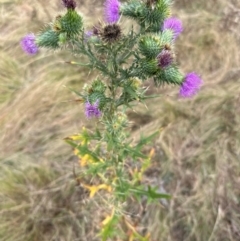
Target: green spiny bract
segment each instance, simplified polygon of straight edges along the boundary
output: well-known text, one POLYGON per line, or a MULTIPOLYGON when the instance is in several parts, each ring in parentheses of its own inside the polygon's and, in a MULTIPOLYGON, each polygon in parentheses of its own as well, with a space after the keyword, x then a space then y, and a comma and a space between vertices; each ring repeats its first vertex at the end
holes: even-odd
POLYGON ((140 68, 143 74, 144 74, 149 77, 154 76, 157 72, 159 70, 158 66, 157 59, 141 59, 140 64, 140 68))
POLYGON ((140 38, 138 45, 140 53, 146 57, 152 59, 152 58, 156 58, 159 53, 161 50, 161 40, 159 36, 155 35, 145 35, 140 38))
POLYGON ((59 18, 60 27, 60 31, 66 33, 69 37, 72 36, 76 35, 81 33, 83 25, 82 17, 74 10, 70 9, 68 9, 67 13, 63 16, 59 18))
POLYGON ((175 66, 174 66, 167 67, 169 68, 159 70, 157 74, 154 77, 154 81, 157 86, 164 84, 170 84, 181 85, 184 79, 184 77, 177 67, 175 66))
POLYGON ((82 30, 82 24, 83 26, 82 18, 75 10, 69 9, 68 9, 67 13, 63 16, 57 16, 53 24, 50 25, 37 36, 36 42, 39 47, 43 47, 55 49, 66 43, 68 39, 75 35, 79 34, 82 30))
POLYGON ((145 25, 147 33, 148 32, 159 32, 163 22, 166 17, 167 16, 169 15, 167 5, 166 8, 165 12, 163 12, 157 8, 152 9, 148 8, 147 12, 146 10, 146 15, 144 17, 145 25))
POLYGON ((37 36, 36 41, 36 42, 39 47, 43 47, 48 48, 55 49, 59 48, 59 33, 56 32, 49 27, 47 27, 47 29, 42 32, 37 36))
POLYGON ((106 86, 101 80, 97 79, 95 80, 94 80, 91 86, 92 91, 95 92, 104 93, 107 87, 106 86))
POLYGON ((98 104, 100 110, 102 110, 108 101, 108 100, 104 94, 105 93, 97 92, 93 92, 86 97, 86 101, 88 101, 92 104, 96 103, 97 100, 99 104, 99 106, 98 104))
POLYGON ((145 3, 144 1, 139 1, 133 0, 131 1, 126 3, 121 6, 121 11, 122 15, 135 19, 139 24, 142 28, 143 31, 150 32, 159 32, 163 22, 165 18, 169 16, 170 12, 169 5, 170 5, 170 1, 162 0, 154 1, 154 3, 152 4, 145 3))
POLYGON ((136 0, 132 0, 132 1, 122 4, 120 8, 120 11, 122 15, 128 17, 132 18, 141 23, 144 19, 144 15, 145 16, 147 12, 147 8, 143 2, 136 0))
POLYGON ((67 34, 65 33, 60 33, 59 36, 59 44, 60 46, 66 43, 67 41, 67 34))
POLYGON ((173 31, 169 30, 165 30, 161 32, 160 37, 161 45, 163 46, 167 44, 172 44, 173 42, 174 35, 173 31))

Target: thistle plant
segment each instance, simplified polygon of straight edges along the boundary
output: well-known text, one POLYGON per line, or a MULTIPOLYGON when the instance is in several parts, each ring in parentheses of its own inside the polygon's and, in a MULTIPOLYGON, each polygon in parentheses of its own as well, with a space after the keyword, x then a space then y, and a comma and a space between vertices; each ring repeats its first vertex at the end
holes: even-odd
POLYGON ((126 214, 125 203, 132 199, 139 202, 144 199, 148 202, 161 199, 170 198, 171 195, 160 193, 158 186, 146 185, 143 180, 144 173, 151 167, 151 159, 154 152, 153 148, 148 154, 144 150, 145 146, 157 135, 159 131, 148 136, 143 136, 137 141, 132 141, 129 132, 129 121, 126 114, 127 109, 133 109, 137 103, 144 103, 147 99, 157 97, 148 95, 142 84, 148 79, 152 79, 157 87, 166 84, 180 86, 179 97, 190 97, 197 93, 202 83, 201 78, 194 72, 183 75, 177 66, 175 50, 175 42, 183 29, 181 21, 170 15, 171 0, 132 0, 122 3, 117 0, 105 0, 103 22, 94 24, 91 29, 86 29, 83 17, 76 11, 77 3, 73 0, 61 0, 66 10, 65 14, 59 15, 37 35, 29 34, 21 40, 21 44, 24 51, 31 55, 38 53, 39 48, 56 49, 67 49, 76 56, 85 56, 85 62, 67 61, 71 64, 82 66, 91 70, 98 70, 99 74, 91 82, 85 83, 82 91, 72 90, 78 95, 82 102, 86 117, 96 122, 96 128, 88 131, 84 126, 80 133, 64 139, 72 146, 81 166, 76 178, 82 187, 88 190, 91 199, 98 195, 104 195, 106 208, 109 214, 103 220, 99 228, 99 236, 104 240, 119 238, 123 240, 151 240, 150 235, 139 231, 137 224, 133 225, 131 218, 126 214), (129 32, 121 27, 122 18, 128 18, 135 22, 129 32))

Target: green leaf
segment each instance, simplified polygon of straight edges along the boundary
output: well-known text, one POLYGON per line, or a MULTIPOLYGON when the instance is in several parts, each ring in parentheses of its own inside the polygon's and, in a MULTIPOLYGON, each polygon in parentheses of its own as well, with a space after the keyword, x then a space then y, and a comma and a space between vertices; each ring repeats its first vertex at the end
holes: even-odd
POLYGON ((164 193, 160 193, 156 192, 156 189, 158 188, 153 188, 150 186, 148 186, 147 195, 149 197, 153 199, 160 199, 158 198, 165 199, 169 199, 172 197, 168 194, 164 193))

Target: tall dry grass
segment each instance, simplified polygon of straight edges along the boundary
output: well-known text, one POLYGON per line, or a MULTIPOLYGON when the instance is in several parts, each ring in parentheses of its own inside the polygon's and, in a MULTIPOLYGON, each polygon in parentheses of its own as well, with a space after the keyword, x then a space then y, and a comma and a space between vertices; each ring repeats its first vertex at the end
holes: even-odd
MULTIPOLYGON (((182 69, 186 72, 194 70, 202 74, 205 84, 198 96, 191 100, 178 100, 176 89, 168 88, 157 90, 153 88, 151 91, 160 91, 164 95, 156 101, 147 103, 148 109, 141 106, 137 107, 134 113, 128 113, 134 123, 133 134, 136 138, 140 132, 147 133, 162 127, 161 135, 155 141, 153 145, 156 151, 153 166, 155 171, 146 173, 146 179, 159 184, 162 189, 172 194, 172 199, 168 203, 149 205, 146 213, 141 218, 141 224, 148 227, 154 241, 168 240, 173 241, 240 241, 240 178, 240 136, 239 123, 240 59, 239 35, 237 30, 240 26, 236 19, 240 10, 238 1, 227 2, 223 0, 195 1, 176 0, 173 13, 183 20, 185 30, 176 45, 178 60, 182 69)), ((35 32, 61 9, 60 1, 16 1, 0 1, 1 16, 0 21, 0 138, 0 240, 7 241, 49 241, 98 240, 96 234, 103 209, 93 200, 89 200, 84 190, 74 184, 73 165, 78 161, 72 156, 72 151, 62 140, 65 136, 79 131, 83 125, 91 127, 95 122, 86 123, 81 106, 68 88, 79 88, 95 74, 81 68, 65 65, 64 61, 74 59, 67 53, 43 51, 40 55, 33 57, 24 56, 19 46, 19 39, 29 31, 35 32)), ((79 7, 88 20, 94 22, 101 16, 101 3, 97 1, 78 1, 79 7)))

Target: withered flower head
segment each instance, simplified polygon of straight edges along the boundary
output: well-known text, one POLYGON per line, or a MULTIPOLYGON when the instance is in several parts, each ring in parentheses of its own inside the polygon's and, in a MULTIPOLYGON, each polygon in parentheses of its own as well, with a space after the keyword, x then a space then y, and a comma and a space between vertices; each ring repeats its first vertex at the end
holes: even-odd
POLYGON ((67 9, 72 9, 73 11, 76 7, 76 2, 73 0, 62 0, 63 4, 67 9))
POLYGON ((117 24, 109 24, 105 26, 104 25, 102 29, 101 30, 100 35, 103 41, 107 42, 108 43, 112 43, 119 40, 121 36, 121 29, 119 25, 117 24))
POLYGON ((170 50, 163 49, 158 55, 157 57, 158 65, 161 68, 165 68, 169 66, 173 61, 173 55, 170 50))

